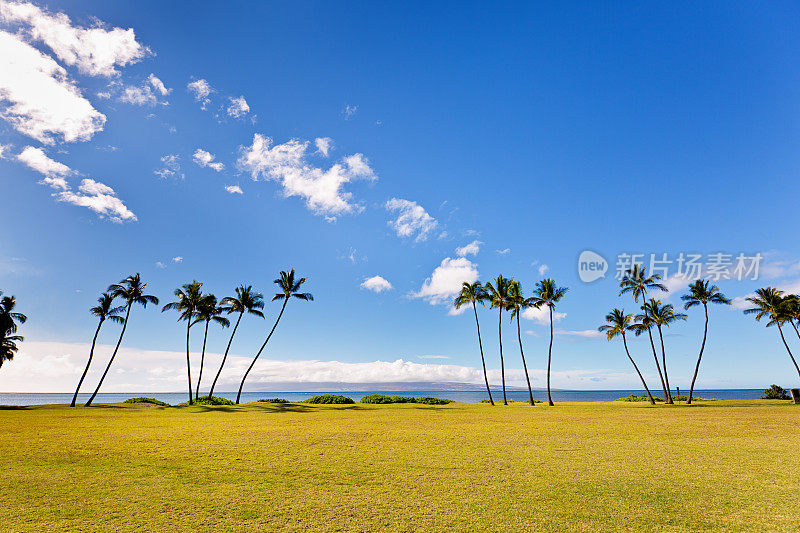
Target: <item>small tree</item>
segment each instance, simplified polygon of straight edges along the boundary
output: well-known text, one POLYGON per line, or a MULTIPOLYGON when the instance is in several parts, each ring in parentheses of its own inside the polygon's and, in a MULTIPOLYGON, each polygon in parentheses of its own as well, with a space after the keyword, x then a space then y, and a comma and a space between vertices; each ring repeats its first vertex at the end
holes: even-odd
POLYGON ((790 396, 786 390, 776 384, 772 384, 769 388, 764 391, 764 395, 760 399, 766 399, 789 400, 790 396))

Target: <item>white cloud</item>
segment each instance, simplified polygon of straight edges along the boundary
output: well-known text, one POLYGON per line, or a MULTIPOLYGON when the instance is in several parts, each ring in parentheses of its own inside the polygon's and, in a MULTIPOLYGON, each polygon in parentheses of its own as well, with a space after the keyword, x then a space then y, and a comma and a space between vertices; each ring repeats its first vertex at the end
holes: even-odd
POLYGON ((538 271, 539 275, 542 276, 549 270, 549 266, 545 264, 541 264, 540 266, 539 264, 538 271))
POLYGON ((11 147, 10 145, 6 145, 0 144, 0 159, 6 159, 6 155, 5 154, 11 147))
POLYGON ((393 228, 398 236, 410 238, 415 236, 415 241, 420 242, 427 240, 429 233, 435 229, 438 225, 437 221, 427 213, 425 209, 415 202, 404 199, 392 198, 386 202, 385 206, 388 211, 397 213, 397 218, 393 219, 388 222, 389 226, 393 228))
POLYGON ((456 253, 458 256, 465 257, 469 255, 477 255, 483 242, 475 240, 470 243, 464 246, 456 248, 456 253))
POLYGON ((17 159, 29 167, 45 176, 40 183, 46 184, 54 189, 67 190, 69 187, 65 178, 76 173, 66 165, 49 158, 42 149, 30 146, 26 146, 21 153, 17 155, 17 159))
POLYGON ((352 105, 346 104, 342 111, 342 113, 345 117, 346 120, 348 120, 356 113, 358 109, 358 105, 352 105))
POLYGON ((83 179, 79 188, 79 193, 69 190, 61 192, 56 195, 57 200, 79 206, 85 207, 95 212, 102 218, 107 218, 113 222, 136 221, 137 218, 116 195, 115 191, 111 187, 91 179, 83 179))
POLYGON ((506 248, 504 249, 500 249, 496 250, 496 254, 497 253, 500 255, 506 255, 510 253, 511 252, 510 248, 506 248))
POLYGON ((156 92, 162 96, 167 96, 172 92, 172 88, 166 88, 165 84, 157 77, 151 73, 147 79, 150 84, 156 92))
POLYGON ((227 109, 227 114, 234 118, 240 118, 246 115, 250 111, 250 107, 243 96, 240 96, 236 98, 229 98, 230 104, 227 109))
POLYGON ((149 85, 144 85, 140 86, 126 86, 119 98, 120 101, 129 104, 141 106, 155 106, 158 102, 157 96, 149 85))
POLYGON ((179 256, 177 256, 172 258, 172 262, 177 263, 182 263, 183 261, 183 257, 179 256))
POLYGON ((154 171, 154 174, 163 179, 171 177, 178 177, 184 180, 185 176, 181 171, 180 157, 174 154, 168 154, 160 158, 160 161, 164 164, 163 168, 154 171))
MULTIPOLYGON (((275 390, 275 384, 296 383, 361 383, 434 382, 483 383, 483 372, 477 367, 449 364, 412 362, 399 358, 394 360, 359 362, 259 359, 248 378, 248 391, 275 390)), ((23 342, 18 356, 3 368, 3 378, 0 382, 0 392, 72 392, 84 368, 90 345, 82 343, 41 342, 23 342)), ((114 369, 105 380, 101 392, 171 392, 184 390, 186 375, 186 353, 181 351, 151 350, 122 346, 114 363, 114 369)), ((584 388, 621 389, 639 386, 638 378, 634 372, 603 368, 551 372, 553 387, 569 389, 584 388)), ((252 357, 232 353, 228 358, 217 385, 218 390, 236 390, 244 372, 252 361, 252 357)), ((523 386, 525 377, 521 368, 506 367, 507 384, 523 386)), ((543 385, 546 379, 546 369, 528 367, 533 383, 543 385)), ((93 365, 84 383, 97 383, 104 368, 104 364, 93 365)), ((205 362, 208 368, 218 368, 222 354, 207 352, 205 362)), ((488 374, 491 383, 500 384, 500 369, 490 368, 488 374)), ((98 344, 95 353, 111 353, 114 345, 98 344)), ((196 368, 200 363, 200 354, 191 353, 191 364, 196 368)), ((422 359, 431 359, 423 354, 422 359)))
POLYGON ((157 268, 161 269, 165 269, 166 267, 166 265, 162 262, 161 261, 157 261, 155 264, 157 268))
POLYGON ((335 216, 362 210, 361 206, 353 203, 351 193, 343 190, 345 184, 358 179, 373 181, 377 178, 365 157, 361 153, 346 157, 339 162, 326 169, 314 166, 307 161, 308 141, 291 140, 283 144, 273 145, 273 139, 256 133, 250 147, 240 147, 241 154, 237 163, 240 169, 250 173, 254 180, 262 179, 274 181, 282 185, 284 197, 299 197, 304 199, 308 209, 317 214, 331 218, 335 216))
POLYGON ((48 46, 64 64, 77 67, 82 73, 94 76, 111 76, 119 74, 117 67, 122 67, 137 62, 150 53, 149 49, 137 42, 133 29, 114 28, 109 30, 103 28, 100 22, 88 29, 73 26, 68 16, 62 13, 53 14, 30 3, 1 1, 0 6, 0 21, 19 24, 27 29, 23 35, 48 46))
POLYGON ((431 276, 424 281, 419 291, 412 293, 412 297, 424 299, 433 305, 450 302, 460 290, 463 282, 474 283, 479 277, 477 266, 465 257, 453 258, 448 257, 443 260, 439 266, 435 268, 431 276))
POLYGON ((332 143, 332 139, 328 137, 322 138, 316 138, 315 143, 317 150, 317 152, 324 156, 324 157, 328 157, 329 153, 332 143))
POLYGON ((215 91, 205 79, 198 79, 187 84, 188 91, 194 96, 195 100, 201 104, 201 109, 205 110, 210 101, 210 94, 215 91))
POLYGON ((231 194, 243 194, 243 192, 240 186, 238 185, 228 185, 224 187, 226 191, 231 194))
MULTIPOLYGON (((97 111, 68 77, 66 70, 49 57, 10 33, 0 31, 0 116, 7 121, 19 132, 46 144, 53 144, 58 141, 68 142, 87 141, 96 133, 102 130, 106 121, 106 116, 97 111)), ((5 8, 10 4, 0 4, 0 8, 5 8)))
POLYGON ((376 293, 380 293, 386 291, 391 290, 393 287, 389 281, 379 275, 378 275, 365 279, 360 286, 365 289, 372 291, 376 293))
MULTIPOLYGON (((543 305, 539 308, 532 307, 525 309, 522 313, 523 318, 534 321, 536 323, 544 325, 548 325, 550 320, 548 307, 543 305)), ((566 317, 566 313, 555 311, 553 313, 553 322, 556 323, 560 321, 566 317)))
POLYGON ((193 159, 195 163, 202 167, 207 167, 219 172, 224 169, 224 164, 220 162, 214 162, 215 157, 214 155, 202 149, 198 148, 193 155, 193 159))

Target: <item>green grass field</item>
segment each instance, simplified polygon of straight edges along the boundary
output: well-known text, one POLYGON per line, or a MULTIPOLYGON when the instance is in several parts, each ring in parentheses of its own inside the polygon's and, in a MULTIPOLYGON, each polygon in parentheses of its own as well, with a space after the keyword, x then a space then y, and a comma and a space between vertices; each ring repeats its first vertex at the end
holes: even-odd
POLYGON ((0 531, 97 530, 136 531, 275 531, 530 531, 534 530, 797 531, 800 517, 800 407, 777 401, 716 401, 670 407, 624 402, 495 407, 484 404, 315 406, 302 404, 271 404, 234 407, 158 407, 122 404, 73 409, 63 406, 0 409, 0 448, 2 452, 0 531))

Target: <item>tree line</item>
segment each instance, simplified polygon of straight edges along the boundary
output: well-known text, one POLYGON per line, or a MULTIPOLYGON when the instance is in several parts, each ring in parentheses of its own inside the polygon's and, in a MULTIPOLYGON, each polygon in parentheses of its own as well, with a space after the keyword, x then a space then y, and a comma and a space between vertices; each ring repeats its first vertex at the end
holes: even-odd
MULTIPOLYGON (((186 322, 186 350, 188 403, 212 397, 241 321, 245 314, 264 319, 264 298, 249 285, 242 284, 235 288, 234 295, 218 299, 213 293, 203 293, 203 283, 195 280, 174 290, 175 301, 162 306, 162 311, 178 311, 178 321, 186 322), (222 328, 231 327, 230 315, 236 317, 222 360, 206 396, 200 397, 209 327, 212 323, 222 328), (203 326, 203 340, 197 384, 193 387, 190 353, 191 328, 198 324, 203 326)), ((513 324, 516 320, 517 339, 531 406, 535 404, 521 334, 520 317, 525 310, 547 308, 550 334, 547 359, 547 396, 549 406, 553 405, 550 382, 554 335, 553 311, 569 290, 548 277, 538 282, 529 297, 524 294, 521 282, 499 275, 489 282, 464 282, 453 303, 457 310, 470 305, 474 315, 484 380, 490 404, 495 405, 489 381, 477 307, 488 304, 498 312, 498 335, 503 404, 507 404, 502 328, 504 310, 513 324)), ((641 311, 637 314, 629 314, 622 308, 614 308, 605 317, 605 323, 597 329, 610 341, 621 338, 626 355, 641 382, 650 403, 655 405, 655 399, 629 348, 627 333, 638 337, 647 334, 665 403, 673 404, 663 331, 676 322, 688 320, 687 314, 676 312, 673 305, 647 295, 657 291, 668 292, 659 274, 648 275, 645 266, 635 265, 621 278, 619 296, 630 295, 641 311), (660 349, 656 349, 655 331, 660 349)), ((109 286, 89 312, 98 319, 85 368, 80 378, 71 402, 75 407, 78 394, 91 366, 99 333, 104 323, 109 322, 122 325, 116 345, 97 385, 85 406, 90 406, 101 388, 122 343, 134 306, 158 305, 160 299, 145 292, 147 285, 137 273, 109 286)), ((759 289, 745 300, 753 306, 744 310, 745 315, 754 315, 757 321, 765 319, 767 327, 776 326, 781 341, 800 377, 800 369, 784 333, 784 326, 790 325, 800 341, 800 297, 769 286, 759 289)), ((681 296, 685 311, 702 305, 704 322, 703 334, 686 403, 692 404, 694 388, 708 340, 709 304, 730 305, 732 301, 707 280, 699 279, 689 285, 687 293, 681 296)), ((313 301, 312 293, 300 291, 308 278, 298 278, 293 269, 281 273, 274 282, 279 289, 271 300, 283 302, 268 334, 243 375, 236 398, 238 405, 246 379, 274 333, 290 299, 313 301)), ((18 326, 26 322, 28 316, 16 310, 16 298, 0 293, 0 367, 18 352, 18 344, 24 340, 18 333, 18 326)))

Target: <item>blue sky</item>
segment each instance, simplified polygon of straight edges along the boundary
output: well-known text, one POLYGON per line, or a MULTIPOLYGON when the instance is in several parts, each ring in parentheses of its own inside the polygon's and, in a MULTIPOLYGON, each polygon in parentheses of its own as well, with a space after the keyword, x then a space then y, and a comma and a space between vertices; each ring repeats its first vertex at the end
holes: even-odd
MULTIPOLYGON (((0 372, 0 390, 69 390, 80 372, 95 323, 87 311, 107 284, 139 271, 164 304, 178 285, 196 278, 221 297, 243 281, 270 295, 276 273, 291 266, 307 277, 314 303, 293 302, 256 370, 254 386, 271 381, 480 381, 474 323, 469 315, 452 316, 447 304, 460 277, 514 276, 528 292, 543 275, 571 288, 561 307, 554 356, 554 385, 563 388, 620 388, 638 384, 620 346, 590 335, 613 306, 634 310, 633 301, 618 297, 613 271, 617 253, 763 254, 759 281, 720 280, 717 284, 732 299, 767 284, 800 291, 800 264, 793 223, 798 187, 798 7, 791 4, 662 5, 574 3, 570 5, 383 3, 216 3, 92 2, 0 3, 1 104, 0 170, 3 204, 0 240, 0 286, 29 316, 22 352, 0 372), (577 257, 586 248, 598 252, 612 264, 606 278, 587 285, 578 279, 577 257), (378 275, 392 287, 379 293, 361 285, 378 275)), ((798 380, 777 335, 735 309, 712 309, 711 337, 699 379, 699 387, 759 387, 798 380)), ((182 329, 171 314, 135 309, 119 365, 104 390, 183 390, 182 329)), ((671 382, 687 388, 703 328, 698 311, 690 311, 690 322, 675 326, 667 340, 671 382)), ((230 385, 260 344, 278 308, 268 304, 268 321, 245 320, 234 343, 230 385)), ((543 386, 548 327, 531 315, 521 323, 535 386, 543 386)), ((496 313, 480 312, 490 368, 498 369, 496 313)), ((506 319, 506 357, 515 385, 522 384, 515 333, 506 319)), ((645 343, 634 340, 632 350, 656 389, 654 368, 645 343)), ((213 331, 208 346, 213 355, 223 351, 228 335, 213 331)), ((668 300, 677 304, 684 287, 675 279, 668 300)), ((112 325, 100 335, 104 346, 117 339, 112 325)), ((110 351, 107 346, 97 355, 100 367, 110 351)))

